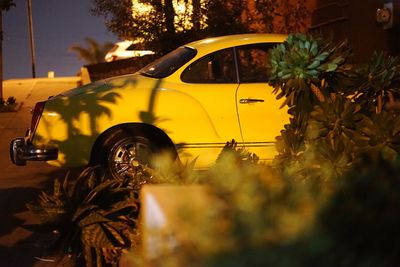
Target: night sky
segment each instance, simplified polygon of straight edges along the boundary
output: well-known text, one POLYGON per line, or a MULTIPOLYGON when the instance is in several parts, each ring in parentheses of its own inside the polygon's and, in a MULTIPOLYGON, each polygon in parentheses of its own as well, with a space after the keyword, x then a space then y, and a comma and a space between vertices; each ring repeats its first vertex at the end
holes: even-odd
MULTIPOLYGON (((86 47, 85 38, 90 37, 101 43, 107 41, 114 42, 118 39, 105 28, 103 17, 95 17, 90 12, 91 0, 32 0, 32 13, 34 32, 34 36, 36 55, 36 77, 46 77, 49 71, 54 71, 56 76, 75 76, 84 62, 78 59, 76 54, 68 51, 68 49, 71 45, 78 44, 86 47)), ((32 77, 27 16, 27 5, 26 0, 15 0, 16 6, 9 11, 3 13, 3 29, 4 33, 3 50, 3 71, 4 79, 23 78, 28 78, 32 77)))

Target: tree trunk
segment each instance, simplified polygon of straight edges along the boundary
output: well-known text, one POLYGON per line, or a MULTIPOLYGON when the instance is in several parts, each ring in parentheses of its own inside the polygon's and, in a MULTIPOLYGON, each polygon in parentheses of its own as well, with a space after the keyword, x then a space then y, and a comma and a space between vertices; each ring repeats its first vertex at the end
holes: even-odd
POLYGON ((172 35, 175 34, 175 27, 174 23, 175 13, 172 0, 165 0, 164 9, 166 29, 168 35, 172 35))
POLYGON ((192 0, 193 10, 192 20, 193 22, 193 30, 197 32, 198 31, 200 30, 200 20, 202 12, 201 11, 201 7, 200 0, 192 0))

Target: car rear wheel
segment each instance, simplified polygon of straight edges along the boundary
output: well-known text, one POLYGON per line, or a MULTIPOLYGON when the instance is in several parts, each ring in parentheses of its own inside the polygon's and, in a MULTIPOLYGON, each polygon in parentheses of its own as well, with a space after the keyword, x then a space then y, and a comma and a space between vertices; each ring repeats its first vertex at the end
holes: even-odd
POLYGON ((153 157, 158 150, 156 146, 152 144, 150 140, 144 136, 136 134, 131 131, 124 129, 115 131, 101 142, 99 151, 101 160, 100 163, 104 168, 107 175, 115 179, 126 179, 133 180, 133 182, 138 184, 146 182, 144 181, 138 181, 138 179, 144 177, 138 177, 138 172, 142 172, 146 166, 151 166, 153 157))

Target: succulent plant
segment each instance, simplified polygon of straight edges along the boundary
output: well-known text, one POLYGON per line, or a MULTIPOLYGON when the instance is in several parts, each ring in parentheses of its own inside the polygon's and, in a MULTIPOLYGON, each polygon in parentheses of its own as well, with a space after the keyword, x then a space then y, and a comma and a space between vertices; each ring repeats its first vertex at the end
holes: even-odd
POLYGON ((285 103, 290 107, 294 106, 299 112, 304 111, 310 111, 316 102, 324 102, 327 95, 335 89, 332 86, 334 78, 333 72, 342 72, 345 68, 345 62, 350 53, 345 41, 335 46, 320 37, 315 37, 305 34, 290 35, 285 42, 272 49, 269 60, 269 83, 274 86, 278 99, 284 97, 286 98, 285 103))
POLYGON ((373 114, 369 117, 365 119, 363 126, 358 129, 365 137, 367 141, 365 146, 361 147, 361 152, 370 154, 372 153, 376 155, 376 156, 381 155, 386 159, 390 159, 395 160, 398 156, 400 152, 400 118, 398 113, 383 110, 380 114, 373 114))
POLYGON ((366 116, 361 111, 361 106, 340 95, 336 95, 335 97, 329 99, 325 102, 315 106, 312 112, 311 111, 306 132, 307 140, 326 139, 332 143, 338 139, 342 139, 349 140, 353 143, 362 146, 366 140, 364 136, 357 130, 364 121, 366 116))
POLYGON ((385 104, 393 104, 394 101, 400 99, 400 61, 398 57, 393 57, 382 52, 375 52, 367 64, 364 64, 359 67, 351 74, 353 82, 352 86, 352 91, 353 99, 362 105, 362 107, 368 110, 371 110, 376 113, 381 113, 385 104))
MULTIPOLYGON (((342 138, 332 139, 323 138, 321 139, 315 140, 307 145, 307 148, 304 153, 304 162, 302 166, 304 179, 311 180, 318 183, 322 187, 329 187, 333 180, 337 179, 352 167, 352 165, 357 161, 353 150, 354 145, 351 140, 342 138)), ((321 191, 326 190, 326 188, 320 189, 321 191)))
POLYGON ((280 136, 276 137, 276 146, 278 154, 273 161, 273 166, 282 169, 293 164, 297 163, 302 161, 302 155, 305 149, 305 138, 306 120, 301 116, 296 116, 290 119, 290 123, 285 125, 282 131, 280 136))
POLYGON ((107 180, 103 175, 99 174, 99 169, 90 167, 84 170, 76 180, 70 180, 67 175, 63 182, 55 181, 52 193, 42 192, 37 200, 27 205, 28 209, 40 218, 41 224, 27 227, 33 229, 40 229, 55 233, 54 241, 49 249, 57 252, 61 251, 71 256, 77 265, 84 262, 86 266, 102 266, 116 264, 123 249, 130 248, 133 244, 139 207, 137 195, 126 182, 114 180, 107 180))

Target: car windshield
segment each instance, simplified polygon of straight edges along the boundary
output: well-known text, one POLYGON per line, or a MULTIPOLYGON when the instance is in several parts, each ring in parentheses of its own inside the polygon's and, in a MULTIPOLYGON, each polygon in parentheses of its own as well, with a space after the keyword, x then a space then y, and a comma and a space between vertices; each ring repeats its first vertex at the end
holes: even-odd
POLYGON ((138 71, 142 75, 154 78, 163 78, 169 76, 195 56, 197 52, 195 49, 188 47, 182 46, 151 63, 138 71))

